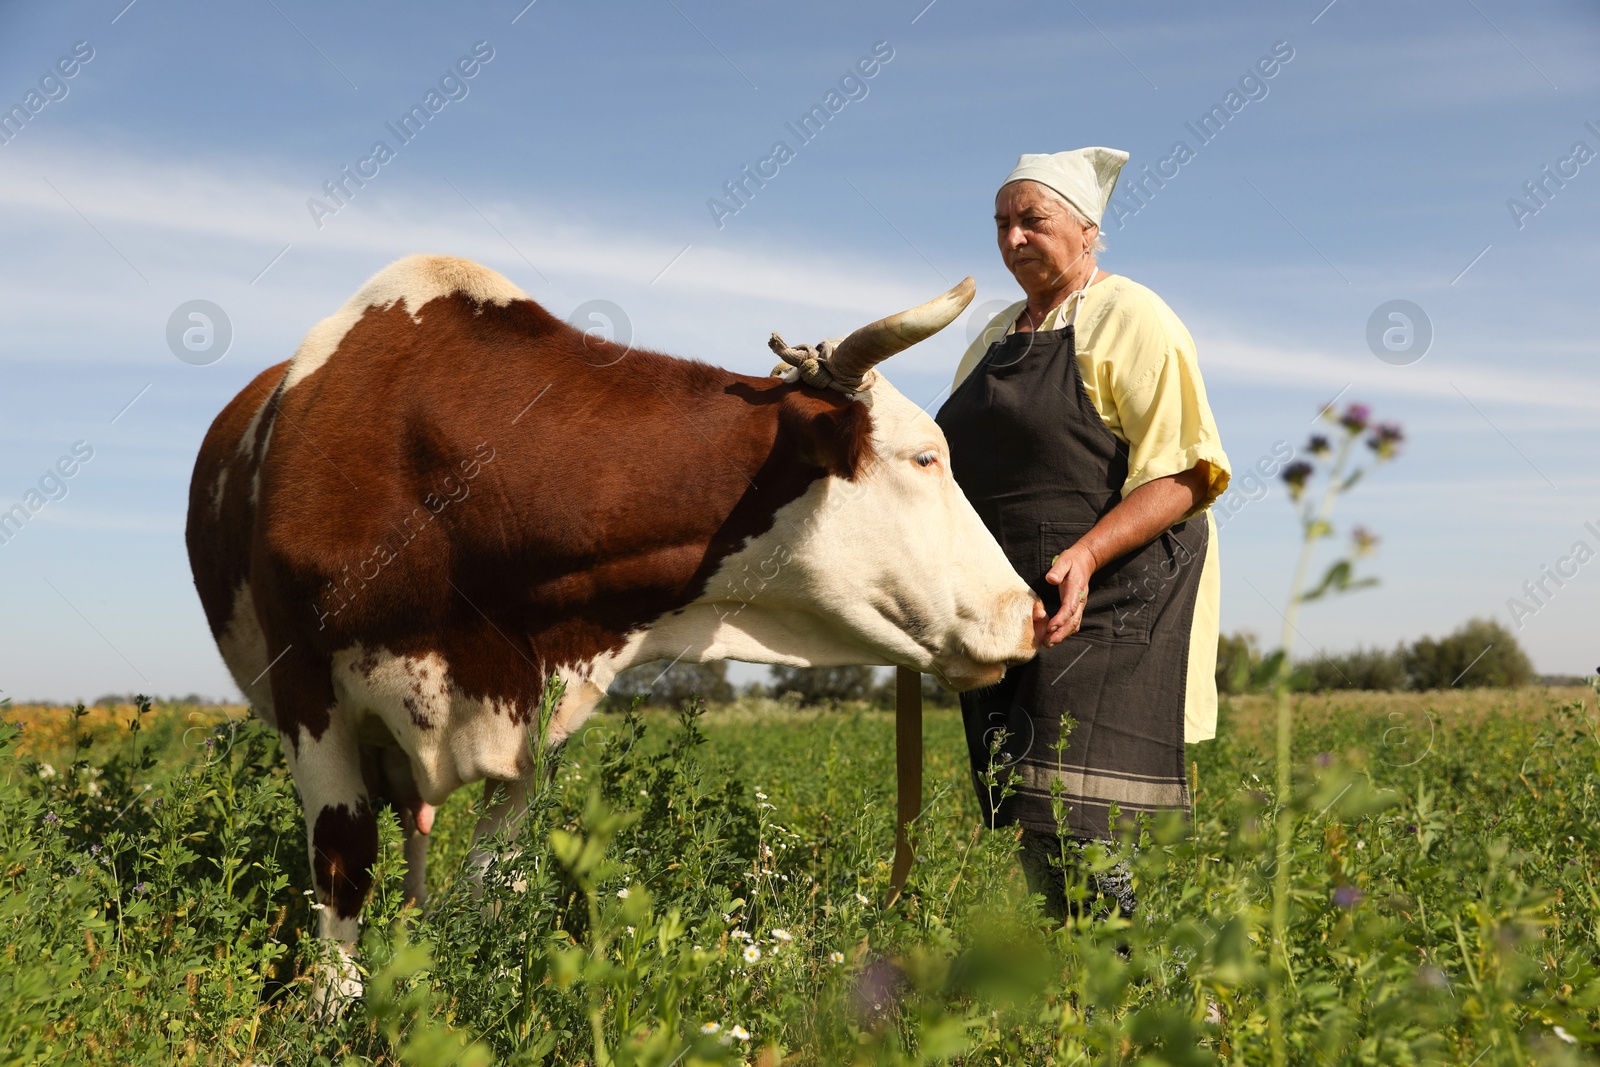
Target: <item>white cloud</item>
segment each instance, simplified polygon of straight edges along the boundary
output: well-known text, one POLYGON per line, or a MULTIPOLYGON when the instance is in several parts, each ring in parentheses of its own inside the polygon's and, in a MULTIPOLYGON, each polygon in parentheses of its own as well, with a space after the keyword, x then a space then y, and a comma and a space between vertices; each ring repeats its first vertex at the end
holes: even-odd
POLYGON ((1232 379, 1237 381, 1327 387, 1331 394, 1351 385, 1368 399, 1375 393, 1448 398, 1459 403, 1463 395, 1478 406, 1518 405, 1600 412, 1600 396, 1589 382, 1537 374, 1524 369, 1510 373, 1479 367, 1430 365, 1427 360, 1405 367, 1390 366, 1368 355, 1343 356, 1315 350, 1261 345, 1214 333, 1201 358, 1208 379, 1232 379))

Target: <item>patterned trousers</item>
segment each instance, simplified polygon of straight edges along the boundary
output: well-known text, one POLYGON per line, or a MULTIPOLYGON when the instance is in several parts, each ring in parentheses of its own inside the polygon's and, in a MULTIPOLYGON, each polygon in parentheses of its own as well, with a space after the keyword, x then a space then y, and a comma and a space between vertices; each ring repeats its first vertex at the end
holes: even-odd
POLYGON ((1110 869, 1097 874, 1089 872, 1083 850, 1094 842, 1088 839, 1064 836, 1023 828, 1018 856, 1030 891, 1042 895, 1045 901, 1044 909, 1053 919, 1064 920, 1069 914, 1076 916, 1082 912, 1095 913, 1097 903, 1104 899, 1125 918, 1132 919, 1137 904, 1131 870, 1121 860, 1110 869), (1068 899, 1068 882, 1075 886, 1081 880, 1088 891, 1082 902, 1068 899))

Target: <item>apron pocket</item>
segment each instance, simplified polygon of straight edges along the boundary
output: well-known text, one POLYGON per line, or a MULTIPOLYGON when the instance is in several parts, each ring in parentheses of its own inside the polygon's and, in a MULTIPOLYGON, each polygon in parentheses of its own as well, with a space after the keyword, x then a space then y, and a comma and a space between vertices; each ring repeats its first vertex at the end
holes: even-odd
MULTIPOLYGON (((1142 595, 1137 551, 1113 561, 1096 571, 1090 580, 1087 599, 1080 629, 1076 635, 1103 642, 1149 644, 1159 585, 1142 595)), ((1074 544, 1093 527, 1093 523, 1040 522, 1040 568, 1033 583, 1051 617, 1060 608, 1060 590, 1042 577, 1052 565, 1055 557, 1074 544)))

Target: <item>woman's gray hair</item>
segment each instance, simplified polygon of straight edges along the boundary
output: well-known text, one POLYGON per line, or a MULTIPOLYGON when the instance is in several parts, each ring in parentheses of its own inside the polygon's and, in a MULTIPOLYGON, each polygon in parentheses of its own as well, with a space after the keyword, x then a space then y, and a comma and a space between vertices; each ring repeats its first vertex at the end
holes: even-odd
POLYGON ((1104 252, 1106 248, 1102 228, 1084 218, 1074 206, 1058 193, 1053 190, 1050 190, 1065 207, 1070 217, 1082 227, 1096 226, 1096 235, 1090 247, 1091 251, 1096 254, 1104 252))

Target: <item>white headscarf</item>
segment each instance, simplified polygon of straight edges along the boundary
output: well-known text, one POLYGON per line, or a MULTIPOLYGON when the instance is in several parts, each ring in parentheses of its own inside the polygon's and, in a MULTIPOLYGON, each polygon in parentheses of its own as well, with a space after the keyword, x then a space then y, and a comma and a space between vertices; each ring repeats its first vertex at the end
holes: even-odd
POLYGON ((1022 180, 1034 181, 1046 186, 1060 195, 1086 220, 1098 226, 1111 197, 1121 169, 1129 157, 1128 152, 1102 147, 1088 147, 1054 154, 1023 154, 1001 186, 1022 180))

